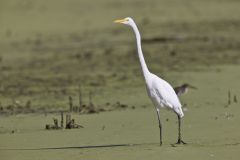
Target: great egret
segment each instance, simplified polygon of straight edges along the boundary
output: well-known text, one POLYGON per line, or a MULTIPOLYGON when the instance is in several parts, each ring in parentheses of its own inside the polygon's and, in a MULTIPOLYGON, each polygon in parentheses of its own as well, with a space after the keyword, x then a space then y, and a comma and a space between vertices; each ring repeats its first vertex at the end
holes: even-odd
POLYGON ((188 92, 188 88, 194 89, 198 89, 197 88, 187 83, 186 83, 182 85, 174 88, 175 93, 179 96, 182 96, 180 95, 184 94, 188 92))
POLYGON ((137 42, 137 46, 138 54, 142 70, 146 85, 146 90, 147 88, 148 95, 152 101, 156 109, 159 124, 160 136, 160 145, 162 145, 162 125, 160 119, 160 108, 167 107, 169 108, 177 114, 178 120, 178 139, 176 144, 187 144, 182 140, 181 133, 181 119, 184 115, 183 111, 182 110, 182 106, 174 90, 169 83, 155 75, 151 73, 148 69, 143 56, 141 45, 141 37, 138 29, 135 23, 132 18, 128 17, 123 19, 113 21, 116 23, 120 23, 125 24, 131 26, 135 34, 137 42))

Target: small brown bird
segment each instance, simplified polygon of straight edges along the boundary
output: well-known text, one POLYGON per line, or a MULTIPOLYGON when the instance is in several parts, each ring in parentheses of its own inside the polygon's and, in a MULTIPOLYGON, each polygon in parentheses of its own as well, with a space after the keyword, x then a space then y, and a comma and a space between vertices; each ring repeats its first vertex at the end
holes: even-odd
POLYGON ((174 88, 175 93, 179 96, 182 96, 180 95, 184 94, 188 92, 188 88, 197 89, 197 88, 189 84, 186 83, 182 85, 174 88))

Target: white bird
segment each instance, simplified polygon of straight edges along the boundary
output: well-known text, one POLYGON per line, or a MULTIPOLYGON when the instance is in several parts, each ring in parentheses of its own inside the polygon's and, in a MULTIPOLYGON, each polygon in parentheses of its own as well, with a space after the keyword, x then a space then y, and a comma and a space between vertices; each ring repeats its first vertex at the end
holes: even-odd
POLYGON ((113 21, 116 23, 120 23, 125 24, 131 26, 135 34, 137 42, 137 46, 138 54, 142 70, 146 85, 147 92, 149 97, 152 101, 156 109, 159 124, 160 136, 160 145, 162 145, 162 127, 160 119, 160 109, 164 107, 168 107, 169 108, 177 114, 178 120, 178 139, 176 144, 187 144, 182 140, 181 133, 181 118, 183 118, 184 114, 182 110, 182 106, 174 90, 170 84, 149 71, 144 58, 141 46, 141 37, 138 29, 135 23, 132 18, 128 17, 123 19, 113 21))

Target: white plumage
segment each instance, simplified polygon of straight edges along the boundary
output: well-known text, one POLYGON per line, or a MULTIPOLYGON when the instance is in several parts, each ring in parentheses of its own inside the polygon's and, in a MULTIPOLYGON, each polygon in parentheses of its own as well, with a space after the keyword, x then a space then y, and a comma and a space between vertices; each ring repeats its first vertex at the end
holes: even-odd
POLYGON ((182 118, 184 115, 184 114, 181 107, 183 107, 182 106, 174 90, 169 83, 155 75, 151 73, 147 85, 146 83, 148 94, 155 106, 156 107, 160 109, 162 107, 167 107, 171 109, 182 118))
POLYGON ((182 107, 177 95, 172 87, 169 83, 155 75, 150 72, 149 71, 145 62, 141 46, 141 39, 139 31, 135 23, 132 18, 128 17, 120 20, 116 20, 115 23, 122 23, 131 26, 134 32, 136 37, 137 43, 138 54, 141 66, 145 81, 148 94, 148 95, 152 101, 156 109, 158 117, 160 133, 160 145, 162 145, 162 127, 160 119, 160 108, 165 107, 167 107, 172 110, 177 114, 178 118, 179 126, 178 139, 177 144, 181 144, 181 143, 185 144, 186 143, 182 141, 181 136, 181 119, 184 115, 184 114, 181 107, 182 107))

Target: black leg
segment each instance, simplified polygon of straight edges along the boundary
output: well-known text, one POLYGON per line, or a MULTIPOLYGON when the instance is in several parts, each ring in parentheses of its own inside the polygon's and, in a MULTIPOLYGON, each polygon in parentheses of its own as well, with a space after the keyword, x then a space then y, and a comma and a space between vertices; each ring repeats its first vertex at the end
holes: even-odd
POLYGON ((156 111, 157 110, 158 121, 159 123, 160 137, 160 147, 162 144, 162 127, 160 119, 159 109, 157 107, 156 111))
POLYGON ((179 115, 177 115, 178 117, 178 140, 176 144, 187 144, 182 140, 181 133, 181 119, 179 115))

